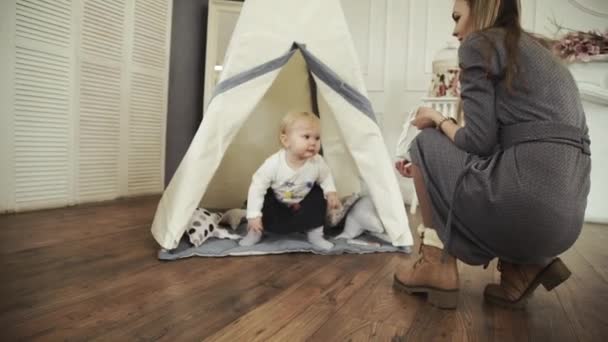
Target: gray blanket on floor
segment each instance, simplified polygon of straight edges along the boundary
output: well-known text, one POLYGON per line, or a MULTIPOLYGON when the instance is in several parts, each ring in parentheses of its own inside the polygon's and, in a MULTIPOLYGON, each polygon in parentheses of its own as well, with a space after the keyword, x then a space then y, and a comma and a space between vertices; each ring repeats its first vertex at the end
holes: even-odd
MULTIPOLYGON (((266 234, 259 243, 253 246, 244 247, 238 245, 238 241, 225 239, 210 239, 206 241, 199 247, 195 247, 186 239, 182 239, 179 245, 176 249, 170 251, 162 249, 158 253, 159 260, 173 260, 195 256, 208 257, 241 256, 306 252, 323 255, 334 255, 347 253, 360 254, 379 252, 390 252, 411 253, 411 247, 396 247, 374 237, 364 234, 351 243, 347 243, 347 241, 342 239, 334 239, 330 236, 326 236, 335 246, 330 250, 322 250, 314 246, 307 241, 305 234, 296 233, 287 235, 276 235, 266 234)), ((242 224, 235 232, 243 236, 246 230, 246 225, 242 224)))

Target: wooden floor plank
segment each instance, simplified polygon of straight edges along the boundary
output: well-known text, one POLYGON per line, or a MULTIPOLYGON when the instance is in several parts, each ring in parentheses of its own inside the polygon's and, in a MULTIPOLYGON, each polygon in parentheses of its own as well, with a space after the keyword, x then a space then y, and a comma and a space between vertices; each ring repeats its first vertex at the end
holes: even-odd
MULTIPOLYGON (((560 301, 556 290, 548 292, 540 285, 528 303, 526 310, 528 319, 527 323, 530 341, 562 341, 566 342, 573 341, 577 341, 578 337, 560 301)), ((567 286, 567 283, 560 286, 567 286)))
MULTIPOLYGON (((25 340, 172 340, 187 341, 214 340, 291 340, 417 341, 438 340, 471 341, 548 340, 553 341, 608 341, 608 285, 606 281, 608 272, 608 226, 587 224, 575 246, 561 256, 574 274, 567 282, 552 292, 538 289, 525 311, 506 310, 483 303, 483 288, 487 282, 500 280, 493 261, 488 269, 459 264, 461 289, 458 308, 454 310, 439 310, 427 304, 423 297, 405 295, 392 289, 393 275, 397 267, 410 267, 418 256, 386 253, 367 255, 317 256, 309 254, 218 258, 195 258, 170 262, 157 261, 158 246, 151 236, 149 228, 158 202, 157 195, 84 206, 0 216, 0 340, 25 340)), ((418 215, 409 217, 413 229, 420 220, 418 215)))
POLYGON ((424 304, 422 299, 414 296, 405 295, 393 289, 393 276, 397 267, 409 267, 413 262, 412 257, 395 256, 386 262, 376 277, 370 279, 360 291, 361 295, 354 296, 339 309, 342 316, 350 316, 368 321, 383 322, 399 327, 408 328, 411 322, 411 319, 420 306, 424 304))
POLYGON ((340 312, 335 315, 308 339, 311 341, 378 341, 409 341, 404 337, 406 328, 393 326, 387 323, 382 323, 360 319, 340 312))
POLYGON ((555 289, 560 302, 566 313, 568 318, 574 329, 579 341, 608 341, 608 286, 601 275, 587 261, 576 248, 572 248, 563 255, 564 262, 573 272, 572 276, 563 284, 555 289))
POLYGON ((0 239, 0 255, 34 248, 38 248, 64 242, 95 238, 102 235, 124 231, 142 225, 150 226, 158 200, 158 196, 147 196, 142 198, 133 198, 98 204, 93 204, 74 207, 4 215, 0 215, 0 227, 3 239, 0 239))
POLYGON ((579 253, 603 280, 608 287, 608 230, 606 225, 592 224, 586 224, 584 229, 578 239, 575 248, 579 253))
POLYGON ((489 341, 492 339, 494 326, 492 308, 483 304, 483 294, 482 290, 485 285, 493 281, 492 263, 485 269, 479 266, 471 266, 458 262, 458 266, 460 282, 460 290, 457 314, 454 330, 461 330, 460 334, 467 341, 489 341))
POLYGON ((346 287, 350 289, 361 282, 355 281, 364 267, 378 268, 382 256, 374 255, 361 256, 357 258, 351 255, 345 255, 328 258, 328 264, 311 274, 276 297, 241 317, 213 335, 209 339, 213 341, 232 341, 245 339, 264 341, 271 337, 278 331, 287 327, 291 321, 301 314, 310 306, 316 304, 331 304, 338 305, 342 298, 349 297, 354 292, 349 290, 347 295, 342 294, 346 287), (362 263, 360 257, 366 257, 372 263, 362 263))
POLYGON ((266 340, 279 342, 288 341, 304 341, 309 340, 311 335, 312 335, 335 314, 337 310, 334 305, 325 303, 316 303, 309 306, 273 335, 266 340))
MULTIPOLYGON (((183 298, 174 300, 179 306, 172 303, 160 309, 152 307, 148 313, 140 316, 131 326, 100 336, 100 340, 129 340, 140 338, 147 340, 154 340, 161 336, 167 340, 190 341, 199 341, 208 337, 237 319, 267 302, 282 292, 292 284, 300 281, 304 275, 312 272, 319 268, 319 264, 315 262, 303 261, 306 257, 301 255, 296 256, 292 255, 288 259, 283 256, 279 256, 276 261, 265 261, 262 256, 260 262, 252 265, 247 258, 243 258, 247 266, 241 265, 235 273, 203 291, 196 290, 190 291, 183 298), (246 269, 250 274, 243 273, 246 269)), ((196 282, 205 280, 195 276, 196 282)))
MULTIPOLYGON (((191 297, 191 287, 204 286, 187 281, 188 277, 196 276, 196 267, 190 272, 183 269, 181 273, 168 276, 164 271, 162 265, 157 265, 145 273, 145 278, 138 273, 121 278, 118 284, 109 289, 96 290, 93 295, 63 306, 60 311, 48 311, 25 321, 15 327, 23 334, 35 334, 39 331, 47 331, 45 338, 61 340, 61 339, 78 337, 89 340, 95 336, 116 331, 128 331, 133 323, 144 314, 149 314, 151 319, 155 317, 150 314, 162 314, 167 307, 177 310, 185 310, 190 311, 192 303, 184 303, 185 298, 191 297), (142 293, 140 281, 147 282, 146 291, 142 293)), ((208 276, 221 284, 225 283, 225 278, 231 276, 227 271, 239 272, 240 268, 238 264, 226 265, 224 269, 216 273, 207 272, 208 276)))
POLYGON ((533 300, 530 300, 526 309, 528 316, 528 324, 529 337, 531 341, 562 341, 566 342, 575 341, 580 341, 575 332, 574 328, 561 304, 556 291, 548 292, 543 289, 539 289, 534 293, 533 300))
MULTIPOLYGON (((384 255, 377 255, 372 258, 376 258, 377 263, 372 263, 366 262, 362 264, 363 267, 354 274, 352 279, 343 289, 337 288, 333 292, 330 292, 293 319, 273 336, 271 340, 280 341, 287 339, 303 340, 312 335, 325 324, 327 323, 329 317, 333 317, 338 311, 349 311, 347 303, 349 303, 356 298, 366 298, 375 296, 372 292, 374 282, 385 274, 387 268, 393 270, 397 262, 402 256, 396 255, 387 260, 384 255), (316 314, 318 316, 311 317, 316 314), (318 319, 322 317, 325 319, 318 319)), ((361 307, 358 307, 356 311, 368 311, 361 307)))
MULTIPOLYGON (((528 310, 515 310, 504 308, 490 304, 484 303, 488 309, 486 312, 488 316, 493 317, 493 341, 529 341, 529 328, 528 323, 530 318, 528 310)), ((492 283, 500 283, 500 273, 496 268, 496 260, 493 261, 492 267, 488 267, 492 275, 492 283)), ((556 308, 561 310, 561 306, 556 308)), ((479 290, 482 292, 483 288, 479 290)))

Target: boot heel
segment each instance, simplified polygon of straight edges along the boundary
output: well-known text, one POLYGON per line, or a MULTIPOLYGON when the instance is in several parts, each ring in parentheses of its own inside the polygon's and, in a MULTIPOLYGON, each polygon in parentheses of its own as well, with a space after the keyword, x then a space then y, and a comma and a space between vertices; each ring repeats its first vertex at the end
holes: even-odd
POLYGON ((458 291, 448 291, 428 290, 428 299, 429 303, 441 309, 454 309, 457 307, 458 299, 458 291))
POLYGON ((542 276, 541 283, 548 292, 563 282, 568 279, 571 274, 569 270, 562 261, 557 257, 547 268, 542 276))

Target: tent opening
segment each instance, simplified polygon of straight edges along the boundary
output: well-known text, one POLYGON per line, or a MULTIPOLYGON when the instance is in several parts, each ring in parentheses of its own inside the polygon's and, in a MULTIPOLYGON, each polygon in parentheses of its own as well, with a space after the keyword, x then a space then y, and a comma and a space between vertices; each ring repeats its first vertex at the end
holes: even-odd
MULTIPOLYGON (((321 118, 323 155, 332 169, 338 191, 345 194, 358 191, 358 189, 348 185, 358 178, 355 164, 342 138, 342 134, 334 118, 333 113, 322 95, 317 92, 315 82, 299 49, 281 69, 277 77, 265 94, 248 115, 246 120, 227 149, 199 205, 206 208, 224 209, 241 207, 246 199, 251 176, 264 160, 281 148, 279 141, 279 126, 282 118, 288 111, 316 111, 321 118)), ((228 118, 231 113, 227 112, 222 114, 228 118)))

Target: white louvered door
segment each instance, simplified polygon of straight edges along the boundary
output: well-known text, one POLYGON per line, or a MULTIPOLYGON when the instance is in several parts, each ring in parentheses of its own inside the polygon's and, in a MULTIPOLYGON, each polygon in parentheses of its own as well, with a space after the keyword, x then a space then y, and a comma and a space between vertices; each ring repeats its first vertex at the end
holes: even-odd
POLYGON ((135 9, 134 13, 132 67, 130 75, 129 131, 128 172, 128 194, 154 193, 163 188, 164 166, 158 169, 158 165, 164 165, 167 88, 167 73, 169 58, 169 47, 170 33, 167 28, 170 24, 170 8, 165 0, 135 0, 135 9))
POLYGON ((82 28, 80 36, 79 84, 78 161, 78 192, 80 201, 111 199, 121 194, 120 183, 121 124, 122 106, 121 95, 126 88, 122 89, 122 76, 125 71, 125 56, 126 52, 125 41, 125 1, 85 0, 82 9, 82 28))
POLYGON ((13 142, 14 204, 16 209, 31 207, 58 206, 71 203, 72 196, 71 141, 73 137, 70 97, 73 59, 72 48, 72 7, 69 1, 50 1, 18 0, 16 3, 13 89, 14 95, 12 112, 14 125, 12 134, 13 142))
POLYGON ((112 199, 118 197, 161 192, 163 179, 169 47, 172 0, 14 0, 1 2, 0 64, 0 146, 0 212, 25 210, 112 199))

